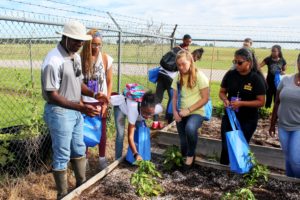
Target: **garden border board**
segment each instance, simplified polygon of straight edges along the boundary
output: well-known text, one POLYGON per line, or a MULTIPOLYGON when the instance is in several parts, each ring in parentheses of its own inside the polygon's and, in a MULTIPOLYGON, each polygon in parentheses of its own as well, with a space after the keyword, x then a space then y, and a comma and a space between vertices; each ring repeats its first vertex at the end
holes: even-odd
MULTIPOLYGON (((198 157, 196 157, 195 160, 195 164, 201 166, 215 169, 225 171, 230 172, 230 170, 229 166, 224 165, 214 162, 208 161, 198 157)), ((270 178, 276 179, 280 181, 284 181, 291 182, 300 183, 300 179, 291 177, 288 177, 284 175, 271 172, 269 175, 270 178)), ((161 156, 163 155, 164 150, 159 148, 152 148, 151 151, 154 154, 161 156)))
MULTIPOLYGON (((260 163, 268 166, 283 170, 285 170, 285 162, 284 155, 281 149, 272 147, 267 147, 258 145, 250 144, 250 148, 254 153, 256 157, 260 163)), ((196 154, 200 156, 201 155, 207 157, 220 157, 221 151, 221 140, 209 138, 201 136, 198 136, 198 141, 196 150, 196 154)), ((179 145, 179 137, 177 133, 169 132, 166 127, 160 131, 155 134, 152 139, 155 142, 160 145, 179 145)), ((169 128, 173 123, 168 126, 169 128)))
POLYGON ((125 156, 124 156, 120 158, 119 159, 114 161, 114 162, 104 169, 89 179, 84 183, 66 195, 62 200, 71 200, 74 198, 79 196, 83 191, 87 189, 98 181, 104 177, 116 168, 125 158, 125 156))

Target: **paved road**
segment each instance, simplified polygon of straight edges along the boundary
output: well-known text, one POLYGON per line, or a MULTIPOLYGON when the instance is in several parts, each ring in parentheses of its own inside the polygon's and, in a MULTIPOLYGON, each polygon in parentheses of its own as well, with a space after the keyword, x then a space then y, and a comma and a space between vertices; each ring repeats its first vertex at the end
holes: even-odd
MULTIPOLYGON (((40 69, 40 67, 42 63, 42 61, 32 61, 32 63, 28 60, 0 60, 0 67, 22 68, 26 69, 30 69, 31 64, 34 69, 40 69)), ((149 68, 153 67, 153 64, 152 66, 133 64, 122 64, 121 71, 122 74, 127 75, 146 75, 148 71, 149 68)), ((214 69, 212 72, 212 81, 221 81, 223 77, 226 72, 226 70, 218 70, 214 69)), ((209 69, 201 69, 205 74, 208 78, 210 78, 211 70, 209 69)), ((113 64, 113 73, 117 75, 117 68, 118 70, 117 64, 113 64)))

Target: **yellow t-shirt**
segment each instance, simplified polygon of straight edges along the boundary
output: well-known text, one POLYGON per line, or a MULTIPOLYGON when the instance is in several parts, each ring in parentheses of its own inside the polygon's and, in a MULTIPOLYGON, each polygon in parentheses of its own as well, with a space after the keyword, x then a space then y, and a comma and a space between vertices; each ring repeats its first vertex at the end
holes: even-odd
MULTIPOLYGON (((180 109, 184 109, 190 107, 201 99, 200 90, 209 87, 209 83, 208 79, 205 75, 204 73, 199 70, 197 72, 197 80, 196 84, 192 89, 187 87, 187 85, 188 75, 184 75, 183 78, 183 85, 181 89, 180 104, 180 109)), ((178 74, 173 80, 171 88, 172 87, 177 93, 177 83, 180 79, 180 74, 178 74)), ((202 107, 194 111, 190 114, 199 114, 203 116, 204 114, 204 107, 202 107)))

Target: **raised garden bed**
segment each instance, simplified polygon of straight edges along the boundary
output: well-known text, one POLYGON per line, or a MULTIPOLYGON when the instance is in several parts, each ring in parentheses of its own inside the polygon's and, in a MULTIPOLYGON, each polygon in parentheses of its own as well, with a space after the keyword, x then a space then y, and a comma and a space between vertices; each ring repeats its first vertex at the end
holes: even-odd
MULTIPOLYGON (((258 145, 266 146, 271 147, 280 148, 280 144, 279 139, 275 137, 275 138, 270 137, 268 132, 270 124, 270 120, 268 119, 259 119, 257 128, 250 142, 250 143, 258 145)), ((212 117, 210 121, 204 121, 202 126, 199 130, 199 135, 205 137, 217 139, 221 139, 221 118, 216 117, 212 117)), ((172 132, 176 132, 177 134, 177 130, 174 122, 173 124, 166 127, 165 131, 172 132)))
MULTIPOLYGON (((177 170, 169 172, 163 172, 163 178, 158 180, 164 189, 164 193, 155 199, 220 199, 225 193, 234 191, 242 186, 242 181, 243 177, 240 175, 234 174, 227 171, 204 167, 198 165, 188 172, 181 172, 177 170)), ((135 193, 134 189, 130 184, 130 179, 131 175, 137 168, 125 163, 121 163, 119 166, 104 178, 88 189, 80 195, 80 199, 107 199, 111 200, 116 199, 141 199, 135 193)), ((271 178, 270 178, 268 182, 252 189, 256 199, 271 199, 275 200, 290 199, 300 199, 300 187, 299 183, 281 181, 271 178)), ((153 153, 152 160, 156 165, 159 171, 163 171, 162 163, 163 163, 162 157, 153 153)))

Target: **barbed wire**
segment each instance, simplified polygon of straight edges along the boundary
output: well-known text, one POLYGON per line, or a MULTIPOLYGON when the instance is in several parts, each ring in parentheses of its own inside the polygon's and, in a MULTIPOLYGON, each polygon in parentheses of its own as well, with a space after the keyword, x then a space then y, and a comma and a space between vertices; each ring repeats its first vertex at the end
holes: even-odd
MULTIPOLYGON (((105 11, 93 8, 90 8, 82 6, 75 5, 67 3, 54 0, 44 0, 46 1, 56 3, 63 4, 61 5, 66 5, 79 8, 84 9, 91 11, 101 12, 103 13, 107 13, 107 11, 105 11)), ((144 22, 148 20, 146 19, 140 18, 126 15, 118 14, 119 13, 109 12, 115 16, 119 16, 124 18, 133 19, 131 20, 136 20, 144 22)), ((168 25, 172 27, 175 25, 170 24, 166 24, 164 25, 168 25)), ((155 20, 152 22, 160 23, 162 22, 155 21, 155 20)))
MULTIPOLYGON (((85 22, 99 24, 101 24, 97 21, 87 20, 81 19, 83 18, 67 17, 59 15, 48 14, 36 12, 23 10, 21 9, 17 9, 2 7, 0 7, 0 9, 4 9, 5 11, 7 10, 14 11, 18 12, 15 14, 23 14, 27 13, 28 14, 32 14, 36 16, 34 17, 38 17, 37 15, 42 15, 40 16, 39 17, 43 17, 45 20, 45 17, 55 17, 59 18, 58 20, 57 18, 57 23, 60 19, 60 22, 62 19, 69 20, 79 20, 85 22)), ((24 14, 23 17, 25 17, 24 14)))
POLYGON ((107 16, 94 15, 86 12, 75 11, 73 10, 64 9, 56 7, 52 7, 39 4, 31 3, 32 2, 27 2, 15 0, 6 0, 8 1, 17 3, 31 6, 35 6, 48 9, 52 9, 61 11, 74 13, 82 15, 92 16, 93 17, 97 17, 101 18, 102 17, 108 19, 110 18, 107 16))
MULTIPOLYGON (((74 14, 78 14, 86 16, 96 17, 107 20, 106 23, 108 23, 112 26, 116 25, 110 21, 110 17, 106 16, 107 12, 96 9, 86 8, 88 7, 79 6, 67 3, 60 2, 53 0, 44 0, 48 2, 57 3, 62 5, 66 5, 79 8, 82 9, 88 10, 94 12, 105 14, 105 15, 92 14, 91 12, 74 11, 74 10, 58 8, 56 7, 47 6, 30 2, 25 1, 13 0, 6 0, 8 1, 30 6, 36 6, 42 8, 59 11, 72 13, 74 14)), ((123 29, 128 28, 126 29, 131 29, 135 26, 135 30, 138 30, 142 32, 151 32, 156 34, 161 32, 158 31, 163 28, 160 27, 166 27, 166 25, 162 23, 158 24, 154 24, 152 20, 150 24, 147 20, 133 17, 129 17, 127 16, 114 13, 114 19, 116 15, 117 16, 122 16, 127 18, 136 19, 143 22, 143 23, 139 22, 135 22, 131 21, 118 17, 117 20, 120 24, 122 28, 123 29)))

